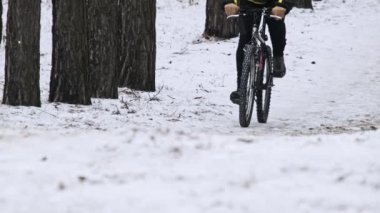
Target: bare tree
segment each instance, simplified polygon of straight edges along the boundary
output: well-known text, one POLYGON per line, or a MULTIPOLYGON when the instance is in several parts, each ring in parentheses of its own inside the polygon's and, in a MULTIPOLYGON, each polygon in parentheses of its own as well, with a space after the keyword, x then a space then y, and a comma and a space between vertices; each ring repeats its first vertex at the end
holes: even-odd
POLYGON ((88 58, 89 60, 87 33, 87 15, 86 0, 53 0, 53 40, 52 67, 49 100, 51 102, 61 102, 73 104, 80 104, 87 105, 91 104, 89 84, 88 58))
POLYGON ((92 95, 92 97, 101 98, 118 98, 118 75, 120 67, 119 56, 119 52, 120 40, 119 36, 118 9, 119 4, 117 0, 88 0, 88 24, 89 30, 88 34, 89 44, 89 58, 90 80, 90 84, 92 95))
POLYGON ((121 53, 122 61, 122 68, 119 80, 119 86, 144 91, 155 91, 156 43, 156 32, 155 28, 156 12, 156 0, 121 0, 121 15, 122 37, 121 43, 122 49, 121 53))
POLYGON ((12 0, 8 2, 6 48, 5 71, 5 82, 3 100, 4 104, 12 105, 41 106, 40 95, 39 77, 40 63, 40 25, 41 9, 40 0, 12 0))
POLYGON ((208 38, 213 36, 221 38, 230 38, 238 36, 239 32, 238 21, 237 19, 233 19, 227 20, 223 10, 222 5, 223 1, 221 0, 207 0, 206 7, 206 21, 204 33, 204 37, 208 38))

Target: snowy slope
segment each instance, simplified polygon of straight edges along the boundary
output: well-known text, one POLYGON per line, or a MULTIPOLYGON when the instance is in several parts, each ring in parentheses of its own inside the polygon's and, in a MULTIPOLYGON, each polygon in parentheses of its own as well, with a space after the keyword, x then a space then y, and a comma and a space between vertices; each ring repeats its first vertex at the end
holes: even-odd
MULTIPOLYGON (((120 88, 120 100, 107 100, 93 99, 93 106, 77 106, 47 102, 50 70, 51 46, 51 5, 48 0, 43 0, 41 52, 41 84, 43 103, 41 108, 0 106, 0 213, 37 212, 193 212, 353 212, 380 213, 380 131, 373 131, 380 127, 380 31, 378 25, 380 18, 380 1, 373 0, 325 0, 316 3, 314 11, 295 9, 287 16, 288 42, 286 53, 288 72, 286 78, 275 81, 271 113, 267 125, 252 123, 250 129, 239 128, 237 106, 229 102, 229 92, 236 88, 235 51, 238 40, 205 40, 201 38, 205 17, 205 2, 200 0, 191 5, 187 1, 158 0, 157 35, 157 93, 143 93, 120 88)), ((0 99, 4 82, 4 71, 0 69, 0 99)), ((0 68, 4 65, 4 46, 1 50, 0 68)))
POLYGON ((315 213, 350 212, 377 213, 380 209, 380 193, 379 132, 350 135, 307 137, 260 137, 250 136, 240 137, 178 132, 162 129, 148 132, 123 130, 101 133, 79 134, 61 137, 54 133, 41 136, 20 136, 3 139, 0 143, 0 209, 2 213, 47 212, 64 213, 68 212, 97 213, 133 212, 138 213, 174 212, 195 213, 217 213, 232 212, 241 213, 260 212, 271 213, 286 212, 315 213))

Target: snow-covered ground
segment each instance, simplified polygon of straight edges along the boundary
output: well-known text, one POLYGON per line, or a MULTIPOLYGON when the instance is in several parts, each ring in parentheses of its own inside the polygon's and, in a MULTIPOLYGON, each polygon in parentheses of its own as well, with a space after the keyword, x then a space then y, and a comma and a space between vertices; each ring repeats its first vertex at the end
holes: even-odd
MULTIPOLYGON (((289 74, 283 79, 275 81, 271 113, 267 124, 252 123, 250 128, 239 128, 237 106, 229 103, 229 94, 235 87, 235 53, 237 39, 208 41, 201 38, 205 17, 205 2, 201 0, 190 6, 188 1, 158 0, 157 34, 158 38, 157 75, 157 93, 143 93, 120 88, 120 100, 107 100, 93 99, 93 106, 77 106, 47 102, 51 53, 51 4, 43 0, 41 83, 43 103, 41 108, 0 106, 0 213, 103 212, 192 212, 250 212, 297 213, 316 212, 379 213, 380 207, 380 125, 380 2, 376 0, 325 0, 316 3, 314 11, 295 9, 287 16, 288 40, 286 60, 289 74)), ((4 71, 0 68, 0 99, 4 82, 4 71)), ((4 46, 0 53, 0 67, 4 67, 4 46)))

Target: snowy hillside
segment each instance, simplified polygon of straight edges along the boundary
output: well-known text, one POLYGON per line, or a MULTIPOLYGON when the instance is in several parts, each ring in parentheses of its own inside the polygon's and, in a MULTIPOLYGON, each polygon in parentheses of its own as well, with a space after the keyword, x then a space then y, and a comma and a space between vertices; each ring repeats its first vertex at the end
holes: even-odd
MULTIPOLYGON (((77 212, 86 213, 127 212, 140 213, 159 212, 220 213, 224 212, 245 213, 259 212, 272 213, 338 212, 353 213, 380 213, 380 161, 380 80, 380 2, 376 0, 323 0, 315 3, 315 11, 294 9, 287 18, 288 45, 286 50, 287 76, 283 79, 276 79, 268 124, 253 122, 249 128, 241 129, 238 122, 238 107, 229 102, 229 94, 236 86, 235 55, 238 39, 224 40, 205 40, 201 37, 205 19, 205 1, 199 0, 190 6, 188 1, 158 0, 157 21, 157 93, 143 93, 120 88, 120 100, 93 99, 93 106, 77 106, 47 102, 49 85, 51 50, 51 5, 48 0, 43 0, 41 52, 41 76, 42 108, 0 106, 0 213, 56 213, 77 212)), ((1 100, 4 81, 4 47, 2 43, 0 55, 0 96, 1 100)))

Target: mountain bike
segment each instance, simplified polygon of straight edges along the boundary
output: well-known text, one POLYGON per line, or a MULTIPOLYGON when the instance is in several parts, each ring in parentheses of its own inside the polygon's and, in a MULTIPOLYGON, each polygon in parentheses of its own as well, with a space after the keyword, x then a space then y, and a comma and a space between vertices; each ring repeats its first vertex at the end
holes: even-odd
POLYGON ((259 123, 266 123, 268 118, 271 98, 271 93, 273 85, 273 60, 271 47, 265 43, 268 39, 266 32, 266 26, 268 18, 281 19, 281 17, 269 14, 271 13, 270 8, 255 8, 257 9, 240 10, 239 14, 226 17, 229 18, 234 18, 244 16, 252 16, 253 26, 251 40, 244 48, 244 56, 242 72, 240 83, 240 87, 238 91, 240 95, 239 110, 239 120, 241 127, 248 127, 250 123, 253 111, 255 98, 256 96, 257 119, 259 123))

